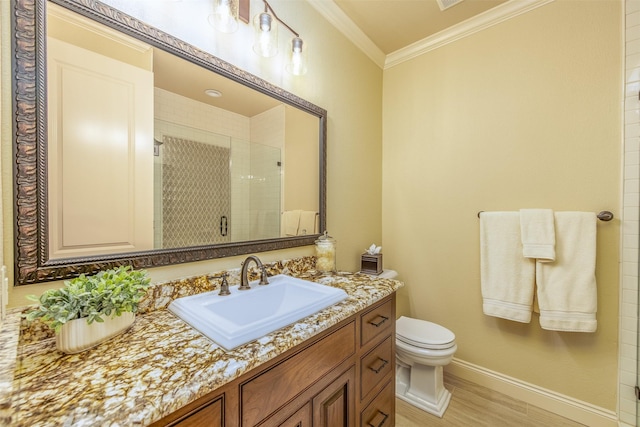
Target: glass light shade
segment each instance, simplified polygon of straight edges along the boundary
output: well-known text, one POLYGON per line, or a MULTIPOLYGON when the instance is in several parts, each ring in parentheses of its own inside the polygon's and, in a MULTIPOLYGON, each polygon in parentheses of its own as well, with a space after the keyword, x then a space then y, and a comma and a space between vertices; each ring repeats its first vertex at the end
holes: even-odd
POLYGON ((215 0, 214 5, 214 14, 209 16, 209 23, 217 30, 224 33, 234 33, 238 28, 238 22, 237 18, 238 14, 238 5, 236 0, 215 0))
POLYGON ((303 40, 299 37, 294 37, 291 42, 292 43, 289 60, 285 67, 288 72, 294 75, 302 75, 306 74, 307 68, 306 50, 304 46, 303 40))
POLYGON ((262 12, 254 17, 253 23, 254 25, 254 40, 253 49, 255 53, 263 57, 274 57, 278 52, 277 26, 276 21, 268 12, 262 12))

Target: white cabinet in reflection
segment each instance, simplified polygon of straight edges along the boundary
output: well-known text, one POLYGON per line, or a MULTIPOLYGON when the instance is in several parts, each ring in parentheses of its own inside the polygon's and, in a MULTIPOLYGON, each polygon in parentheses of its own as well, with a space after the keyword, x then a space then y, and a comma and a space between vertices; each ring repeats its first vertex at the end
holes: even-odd
MULTIPOLYGON (((47 42, 48 57, 48 98, 57 102, 48 102, 48 179, 49 257, 55 259, 147 250, 153 247, 153 74, 150 70, 73 45, 49 36, 47 42)), ((140 46, 130 50, 138 50, 142 61, 150 64, 151 49, 140 46)))

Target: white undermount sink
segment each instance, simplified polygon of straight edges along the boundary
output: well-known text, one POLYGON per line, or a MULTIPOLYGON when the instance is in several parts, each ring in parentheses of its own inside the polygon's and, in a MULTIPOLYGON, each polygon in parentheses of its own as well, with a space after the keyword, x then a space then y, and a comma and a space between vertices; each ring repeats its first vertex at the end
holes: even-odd
POLYGON ((229 350, 263 336, 339 302, 348 297, 344 290, 284 275, 269 276, 269 284, 261 286, 255 282, 251 282, 252 289, 240 291, 236 286, 230 287, 231 294, 226 296, 218 295, 219 290, 176 299, 169 305, 168 309, 194 328, 224 348, 229 350))

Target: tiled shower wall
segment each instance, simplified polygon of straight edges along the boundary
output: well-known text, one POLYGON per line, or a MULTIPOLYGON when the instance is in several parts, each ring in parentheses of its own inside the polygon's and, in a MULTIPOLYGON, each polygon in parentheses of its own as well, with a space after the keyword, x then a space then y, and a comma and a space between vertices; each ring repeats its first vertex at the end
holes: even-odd
MULTIPOLYGON (((272 166, 268 176, 252 164, 252 158, 262 159, 266 151, 279 159, 284 143, 284 106, 279 106, 250 118, 198 102, 156 87, 154 94, 155 112, 155 140, 162 141, 165 136, 183 138, 231 148, 231 219, 229 223, 230 238, 234 241, 239 241, 279 236, 281 199, 280 191, 282 187, 280 169, 272 166), (260 147, 253 143, 269 146, 260 147), (268 148, 275 147, 277 152, 268 148), (231 138, 219 138, 226 135, 231 138)), ((162 218, 162 205, 158 204, 155 208, 156 218, 162 218)), ((156 242, 161 242, 162 233, 156 233, 156 242)), ((161 159, 155 159, 162 164, 161 159)), ((165 241, 164 247, 168 247, 165 241)))
POLYGON ((243 140, 241 141, 235 141, 231 153, 231 161, 233 166, 231 169, 231 185, 233 189, 231 196, 231 216, 234 220, 230 222, 231 234, 234 240, 250 240, 250 189, 251 159, 250 155, 251 151, 249 140, 243 140))
MULTIPOLYGON (((198 102, 162 89, 154 88, 154 140, 162 142, 165 137, 174 137, 201 142, 222 147, 229 150, 231 137, 244 140, 249 140, 250 134, 250 119, 244 116, 198 102)), ((159 194, 154 196, 154 217, 158 220, 154 221, 154 240, 156 248, 166 248, 180 246, 176 240, 165 241, 165 237, 161 231, 164 223, 163 212, 167 207, 163 206, 162 199, 159 194)), ((164 150, 160 150, 160 157, 155 158, 156 165, 154 178, 159 185, 154 185, 154 189, 160 193, 162 186, 162 167, 164 150)), ((218 243, 229 240, 229 235, 224 238, 220 236, 212 240, 218 243)), ((219 229, 219 217, 211 225, 219 229)), ((232 194, 243 193, 234 188, 232 194)))
POLYGON ((251 144, 244 141, 234 141, 232 149, 232 216, 234 220, 231 226, 233 240, 249 240, 266 238, 278 236, 280 223, 281 178, 280 170, 273 167, 273 161, 267 175, 259 165, 268 160, 264 156, 275 156, 279 161, 284 142, 284 106, 278 106, 251 118, 250 124, 251 144))
POLYGON ((283 104, 251 118, 251 141, 258 144, 252 144, 251 153, 252 164, 251 168, 253 176, 250 192, 250 198, 252 202, 250 209, 250 227, 253 238, 268 238, 280 235, 280 220, 283 209, 281 189, 284 187, 282 170, 285 140, 285 108, 283 104))
POLYGON ((166 248, 186 247, 230 242, 225 219, 230 219, 230 167, 229 148, 187 139, 165 136, 163 142, 162 206, 163 218, 163 241, 166 248))
POLYGON ((640 0, 625 0, 625 77, 624 126, 624 167, 622 229, 622 261, 620 303, 619 360, 619 403, 618 414, 621 425, 638 426, 634 389, 638 367, 637 346, 638 322, 638 253, 640 202, 640 104, 639 100, 640 86, 640 0))
POLYGON ((250 189, 251 206, 250 210, 251 220, 251 239, 266 239, 280 236, 281 200, 281 149, 275 147, 259 144, 251 144, 251 169, 252 177, 250 189))

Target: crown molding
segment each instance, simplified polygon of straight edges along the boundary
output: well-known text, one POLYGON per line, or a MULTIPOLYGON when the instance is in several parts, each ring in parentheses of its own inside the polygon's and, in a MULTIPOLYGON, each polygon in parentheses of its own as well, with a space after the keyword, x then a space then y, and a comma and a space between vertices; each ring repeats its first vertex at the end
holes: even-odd
POLYGON ((555 0, 510 0, 487 11, 446 29, 426 38, 391 53, 386 56, 384 70, 394 66, 428 52, 483 30, 547 4, 555 0))
POLYGON ((307 0, 310 5, 315 8, 318 12, 341 32, 361 50, 377 65, 383 69, 385 65, 386 56, 352 20, 337 6, 333 0, 307 0))
POLYGON ((315 9, 350 40, 381 68, 387 69, 435 49, 473 34, 554 1, 555 0, 510 0, 487 11, 426 38, 386 55, 378 48, 332 0, 307 0, 315 9))

